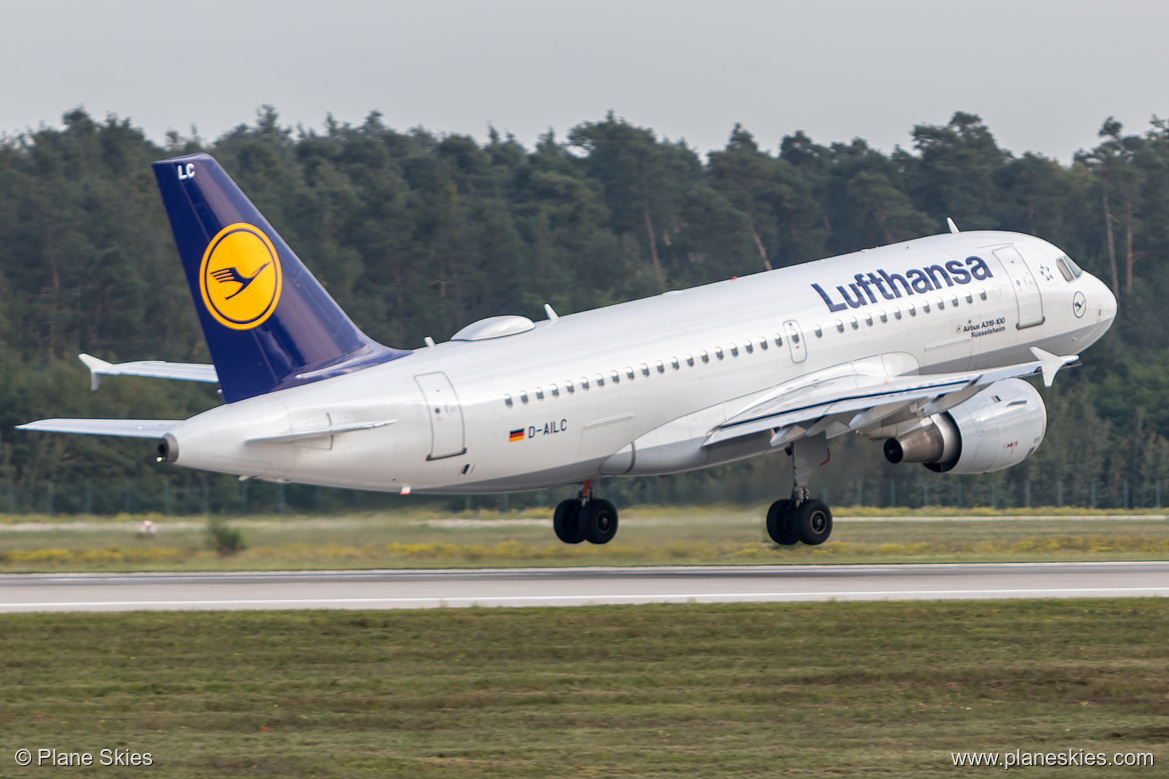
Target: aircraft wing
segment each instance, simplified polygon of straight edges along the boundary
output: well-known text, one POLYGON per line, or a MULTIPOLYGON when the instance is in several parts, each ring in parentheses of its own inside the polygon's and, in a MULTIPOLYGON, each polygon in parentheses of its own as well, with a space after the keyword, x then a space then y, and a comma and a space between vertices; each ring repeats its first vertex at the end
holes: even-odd
POLYGON ((1036 361, 980 371, 926 375, 889 376, 872 369, 872 365, 840 366, 801 378, 780 386, 772 393, 731 417, 712 431, 703 445, 707 446, 768 430, 775 431, 770 446, 780 446, 805 436, 826 432, 829 436, 879 427, 888 420, 928 416, 945 411, 963 402, 994 382, 1041 372, 1046 386, 1050 386, 1058 369, 1079 359, 1077 355, 1057 356, 1033 347, 1036 361))
POLYGON ((160 378, 212 383, 218 383, 218 376, 214 365, 206 364, 178 363, 159 361, 142 361, 113 364, 87 354, 82 354, 78 357, 89 368, 91 375, 91 390, 97 390, 104 376, 117 376, 121 375, 160 378))
POLYGON ((45 432, 56 432, 143 438, 159 438, 169 431, 183 424, 184 420, 92 419, 64 419, 57 418, 36 421, 19 426, 15 429, 45 432))

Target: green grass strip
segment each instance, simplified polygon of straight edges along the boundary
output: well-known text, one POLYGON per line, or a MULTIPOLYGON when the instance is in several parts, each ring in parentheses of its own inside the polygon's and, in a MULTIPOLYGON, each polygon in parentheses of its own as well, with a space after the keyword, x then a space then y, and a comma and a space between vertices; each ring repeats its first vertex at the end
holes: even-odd
MULTIPOLYGON (((1169 599, 1068 601, 782 604, 356 612, 151 613, 17 615, 0 617, 0 776, 44 776, 50 768, 19 769, 12 759, 17 748, 83 751, 117 748, 152 753, 153 767, 118 770, 115 775, 291 777, 572 777, 955 776, 978 771, 953 768, 950 752, 978 750, 1153 752, 1158 762, 1169 759, 1169 599)), ((1083 768, 1075 776, 1114 776, 1116 769, 1083 768)), ((111 775, 97 767, 68 770, 71 775, 111 775)), ((1152 775, 1156 769, 1123 769, 1126 775, 1152 775)))
POLYGON ((999 562, 1169 559, 1169 522, 1163 516, 1049 517, 1041 519, 1009 516, 940 518, 924 516, 841 518, 829 542, 819 547, 778 547, 767 538, 762 519, 765 508, 720 507, 664 510, 650 507, 624 512, 618 537, 605 546, 562 544, 555 539, 548 516, 529 512, 465 517, 424 512, 343 515, 337 517, 275 516, 233 520, 226 527, 244 541, 242 550, 224 555, 213 549, 204 518, 155 518, 156 536, 136 535, 139 522, 83 520, 0 524, 0 573, 84 571, 209 570, 259 570, 345 568, 387 568, 738 564, 999 562))

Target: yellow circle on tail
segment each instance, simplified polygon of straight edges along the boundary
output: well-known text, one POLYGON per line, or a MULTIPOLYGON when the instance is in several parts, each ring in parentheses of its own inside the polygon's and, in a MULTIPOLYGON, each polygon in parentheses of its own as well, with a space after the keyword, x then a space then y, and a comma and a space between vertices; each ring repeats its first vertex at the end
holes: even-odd
POLYGON ((211 241, 204 253, 199 274, 200 291, 203 303, 214 318, 226 327, 239 330, 254 328, 264 322, 276 308, 282 288, 282 271, 276 251, 266 234, 255 226, 243 222, 224 227, 211 241))

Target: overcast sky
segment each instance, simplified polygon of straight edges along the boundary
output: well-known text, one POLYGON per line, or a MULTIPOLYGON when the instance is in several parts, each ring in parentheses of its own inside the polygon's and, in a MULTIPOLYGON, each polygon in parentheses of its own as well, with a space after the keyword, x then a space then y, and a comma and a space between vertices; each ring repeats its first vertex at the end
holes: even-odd
POLYGON ((0 133, 10 135, 43 125, 59 126, 61 114, 80 105, 97 119, 116 113, 161 142, 168 129, 212 140, 238 124, 252 123, 261 104, 275 105, 284 124, 320 129, 329 113, 342 122, 359 123, 375 108, 389 127, 485 136, 490 125, 530 146, 551 127, 561 137, 579 122, 602 120, 607 111, 703 152, 723 147, 735 122, 740 122, 772 151, 783 136, 802 129, 820 144, 861 137, 884 151, 910 146, 914 124, 944 124, 956 110, 980 114, 1003 147, 1019 154, 1031 150, 1067 162, 1077 149, 1093 147, 1103 120, 1114 115, 1131 132, 1145 131, 1153 114, 1169 118, 1169 3, 1146 0, 972 0, 960 3, 941 0, 715 0, 442 0, 383 2, 340 0, 206 0, 182 4, 155 0, 0 0, 0 133))

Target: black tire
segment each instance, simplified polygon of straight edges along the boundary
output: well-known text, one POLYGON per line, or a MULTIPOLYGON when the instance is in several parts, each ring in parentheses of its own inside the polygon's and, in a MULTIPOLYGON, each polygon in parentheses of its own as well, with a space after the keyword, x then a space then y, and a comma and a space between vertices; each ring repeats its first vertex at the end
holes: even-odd
POLYGON ((773 503, 767 513, 766 525, 768 534, 775 543, 781 545, 793 545, 801 539, 795 529, 791 508, 792 501, 788 499, 781 499, 773 503))
POLYGON ((584 531, 580 520, 581 504, 579 499, 569 499, 558 504, 555 510, 553 520, 554 530, 558 539, 567 544, 580 544, 584 539, 584 531))
POLYGON ((592 499, 585 504, 580 513, 580 524, 583 529, 585 539, 594 544, 605 544, 612 540, 618 530, 618 513, 616 507, 609 501, 597 499, 592 499))
POLYGON ((831 512, 827 504, 819 500, 806 500, 794 511, 794 524, 800 540, 807 545, 819 545, 828 540, 832 530, 832 517, 831 512))

